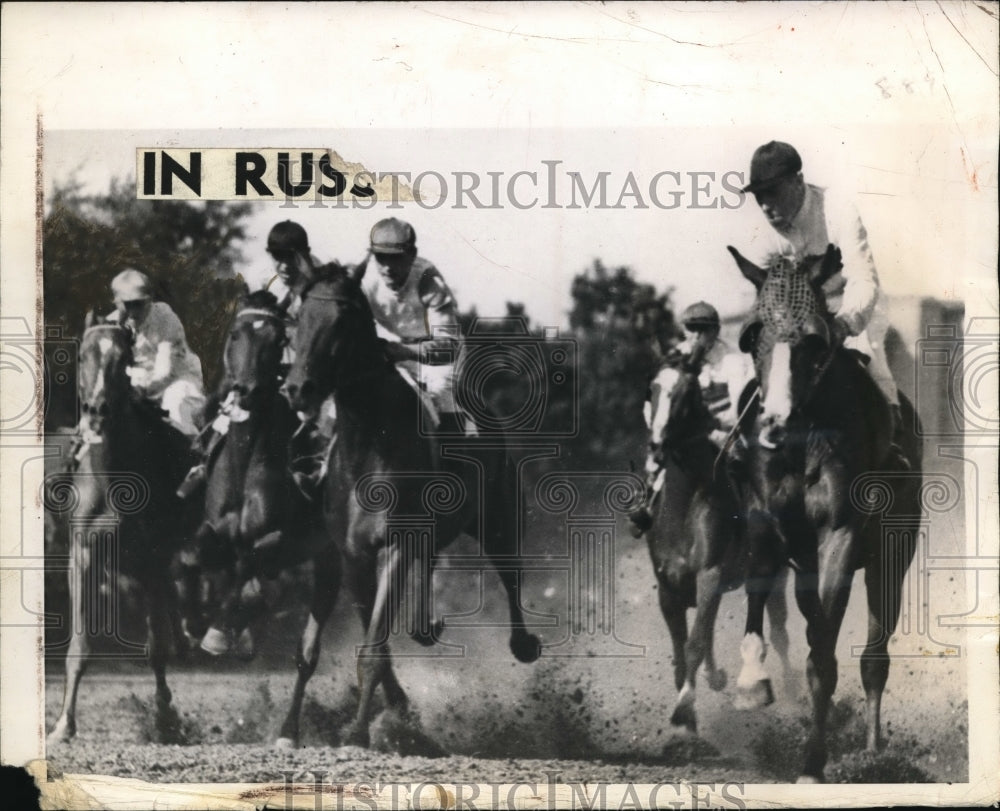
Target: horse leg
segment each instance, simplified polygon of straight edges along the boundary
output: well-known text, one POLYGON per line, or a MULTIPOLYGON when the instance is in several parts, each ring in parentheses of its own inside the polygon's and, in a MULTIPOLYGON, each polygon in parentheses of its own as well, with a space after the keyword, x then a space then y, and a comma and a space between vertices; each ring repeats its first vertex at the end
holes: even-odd
MULTIPOLYGON (((242 584, 240 577, 241 557, 238 553, 235 559, 228 563, 219 574, 219 591, 222 595, 221 602, 209 627, 203 636, 200 645, 203 650, 214 656, 224 655, 232 649, 235 638, 234 625, 242 584)), ((212 524, 206 523, 199 531, 199 542, 203 544, 210 541, 215 545, 217 554, 221 557, 223 548, 227 558, 238 549, 239 529, 239 515, 231 510, 218 521, 212 524)))
POLYGON ((432 618, 431 601, 430 597, 432 589, 433 573, 429 550, 427 554, 418 554, 413 562, 412 579, 413 594, 415 601, 411 619, 413 623, 408 633, 413 640, 426 647, 434 645, 438 640, 444 626, 443 620, 432 618))
POLYGON ((786 692, 791 688, 792 672, 789 656, 790 639, 787 630, 788 608, 786 595, 788 576, 788 567, 781 567, 774 578, 771 593, 766 603, 766 609, 769 627, 769 640, 780 660, 782 669, 782 676, 786 692))
POLYGON ((728 679, 727 673, 723 668, 717 667, 714 654, 714 628, 722 595, 721 578, 721 569, 712 569, 699 575, 697 589, 699 603, 693 628, 693 633, 697 634, 700 629, 704 628, 704 650, 703 655, 707 681, 709 688, 717 693, 726 687, 728 679))
POLYGON ((775 541, 767 518, 757 511, 753 511, 749 514, 747 527, 748 553, 747 576, 745 587, 747 598, 747 616, 744 636, 740 648, 742 663, 741 671, 737 679, 734 707, 738 709, 754 709, 772 704, 774 697, 770 677, 764 665, 766 650, 763 637, 764 609, 774 588, 780 565, 776 555, 768 553, 775 541))
POLYGON ((179 556, 179 567, 178 578, 176 583, 180 616, 180 626, 177 630, 176 641, 179 650, 184 644, 189 649, 197 648, 208 627, 202 616, 200 603, 201 577, 202 572, 197 552, 190 550, 182 550, 179 556))
POLYGON ((688 638, 688 631, 686 617, 686 602, 679 593, 675 585, 670 582, 664 574, 658 572, 658 595, 661 612, 666 622, 671 639, 674 654, 673 659, 674 678, 675 688, 680 692, 684 685, 686 674, 685 648, 688 638))
POLYGON ((506 562, 501 558, 491 556, 508 597, 508 601, 511 629, 511 635, 509 645, 510 649, 517 660, 523 663, 530 663, 536 661, 541 653, 541 642, 538 637, 527 630, 520 602, 519 593, 520 570, 501 567, 509 566, 509 558, 506 562))
POLYGON ((168 605, 169 595, 168 584, 162 573, 154 573, 152 579, 146 585, 145 603, 147 626, 147 656, 155 678, 156 728, 162 735, 169 722, 169 714, 172 695, 166 681, 166 664, 168 656, 171 627, 168 605))
POLYGON ((810 651, 807 661, 807 677, 812 701, 812 724, 805 748, 805 762, 798 782, 807 783, 822 782, 824 767, 827 759, 826 726, 828 711, 838 680, 838 668, 835 652, 837 639, 848 601, 853 571, 852 558, 853 534, 850 529, 844 527, 823 532, 818 551, 818 572, 796 571, 796 596, 799 607, 807 622, 806 636, 810 651))
MULTIPOLYGON (((517 553, 517 518, 515 514, 515 498, 507 478, 509 474, 505 455, 498 456, 494 453, 488 459, 486 467, 485 512, 483 543, 485 552, 489 556, 507 594, 511 631, 509 647, 516 659, 524 664, 536 661, 541 653, 541 640, 534 634, 530 633, 527 629, 520 601, 520 568, 511 564, 517 553)), ((470 524, 470 531, 475 532, 470 524)))
POLYGON ((298 745, 301 710, 307 684, 314 673, 319 659, 321 637, 324 626, 335 605, 340 586, 341 568, 339 552, 334 548, 328 548, 317 553, 313 560, 313 583, 309 615, 300 639, 296 654, 297 676, 289 709, 283 722, 275 746, 282 749, 291 749, 298 745))
POLYGON ((70 610, 70 628, 71 634, 65 662, 65 680, 62 712, 47 740, 49 744, 69 740, 76 735, 76 704, 80 682, 86 668, 90 646, 85 613, 87 604, 92 604, 93 595, 87 587, 91 558, 90 550, 78 538, 73 538, 68 578, 70 610))
POLYGON ((882 694, 887 681, 890 665, 888 643, 898 623, 902 592, 902 582, 915 550, 914 533, 900 533, 898 542, 890 548, 885 547, 866 565, 865 578, 868 612, 867 642, 860 663, 862 682, 866 697, 866 750, 877 751, 881 746, 880 715, 882 694))
POLYGON ((385 547, 385 560, 381 572, 377 572, 376 560, 368 557, 358 568, 361 575, 352 578, 357 604, 366 633, 363 649, 358 653, 357 668, 359 688, 359 704, 355 720, 345 733, 345 743, 366 747, 371 743, 368 725, 375 690, 381 683, 384 687, 388 704, 395 709, 405 711, 408 701, 392 670, 388 643, 389 629, 399 607, 406 581, 406 568, 403 552, 396 543, 385 547))
POLYGON ((671 719, 671 723, 678 726, 683 725, 689 732, 696 732, 697 727, 695 707, 695 694, 697 673, 704 660, 710 657, 713 638, 714 624, 721 597, 719 589, 721 577, 721 570, 717 566, 698 572, 696 579, 696 612, 690 635, 684 648, 685 671, 684 682, 671 719))

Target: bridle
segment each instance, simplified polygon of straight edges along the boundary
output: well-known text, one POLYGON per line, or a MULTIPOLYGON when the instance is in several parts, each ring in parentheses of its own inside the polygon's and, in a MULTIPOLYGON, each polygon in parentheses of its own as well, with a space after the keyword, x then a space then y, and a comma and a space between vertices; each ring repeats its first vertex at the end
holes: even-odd
MULTIPOLYGON (((332 294, 328 295, 318 294, 313 290, 315 286, 321 279, 315 279, 302 291, 301 296, 304 304, 306 300, 335 303, 338 305, 338 309, 361 312, 363 308, 356 299, 344 294, 332 294)), ((345 379, 339 379, 332 382, 330 394, 345 387, 350 387, 363 381, 384 373, 384 368, 375 367, 351 376, 345 379)))

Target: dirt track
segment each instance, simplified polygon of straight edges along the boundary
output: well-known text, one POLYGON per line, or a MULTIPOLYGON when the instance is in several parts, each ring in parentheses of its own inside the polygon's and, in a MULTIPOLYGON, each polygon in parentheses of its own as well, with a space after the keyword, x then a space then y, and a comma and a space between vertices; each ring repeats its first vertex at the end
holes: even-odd
MULTIPOLYGON (((444 648, 424 649, 404 637, 393 643, 397 673, 412 702, 413 716, 404 720, 383 712, 373 721, 372 751, 339 746, 341 730, 355 707, 353 649, 361 631, 343 597, 325 637, 321 662, 306 696, 301 749, 280 753, 271 748, 294 682, 291 638, 301 606, 259 628, 261 654, 253 663, 195 658, 187 664, 174 663, 168 673, 178 717, 164 739, 151 722, 152 678, 141 662, 97 663, 84 679, 79 702, 79 737, 49 750, 50 768, 60 772, 118 775, 165 782, 281 782, 283 771, 327 770, 330 781, 544 781, 554 771, 561 781, 653 782, 670 780, 785 782, 797 777, 807 712, 801 673, 784 685, 774 661, 777 703, 756 713, 734 711, 731 703, 743 617, 743 596, 738 591, 724 597, 718 623, 716 657, 729 674, 729 687, 716 695, 701 684, 698 691, 699 737, 680 735, 668 723, 674 700, 669 637, 657 607, 654 581, 644 543, 626 540, 619 545, 615 634, 585 634, 560 648, 547 648, 535 665, 518 664, 506 649, 506 634, 501 627, 446 628, 446 642, 466 645, 464 656, 446 657, 444 648), (609 657, 628 652, 635 658, 609 657)), ((876 757, 860 753, 863 740, 863 692, 851 647, 864 641, 864 587, 856 580, 838 650, 841 674, 832 719, 828 780, 852 782, 964 781, 968 763, 965 659, 926 655, 916 634, 899 637, 890 650, 896 655, 882 711, 888 746, 876 757)), ((559 614, 566 606, 565 584, 547 572, 527 576, 523 603, 532 610, 559 614)), ((478 575, 439 572, 435 592, 452 595, 451 610, 475 610, 479 596, 478 575)), ((933 572, 929 584, 937 605, 964 611, 965 595, 960 579, 933 572)), ((504 601, 495 574, 484 577, 482 622, 500 622, 504 601)), ((61 662, 48 668, 46 722, 53 725, 62 693, 61 662)), ((805 658, 804 623, 791 605, 792 662, 801 668, 805 658)), ((937 629, 936 640, 952 646, 962 639, 957 629, 937 629)), ((547 645, 567 635, 560 626, 539 629, 547 645)))

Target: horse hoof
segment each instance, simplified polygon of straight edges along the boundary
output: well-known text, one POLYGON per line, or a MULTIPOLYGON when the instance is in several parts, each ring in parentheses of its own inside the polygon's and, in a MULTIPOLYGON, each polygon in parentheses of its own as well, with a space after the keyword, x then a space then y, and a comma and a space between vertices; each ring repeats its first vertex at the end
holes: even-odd
POLYGON ((511 651, 517 660, 523 663, 531 663, 537 660, 541 653, 541 643, 538 637, 532 634, 525 634, 520 636, 512 637, 510 644, 511 651))
POLYGON ((819 784, 823 783, 823 780, 815 776, 809 775, 802 775, 796 780, 796 784, 819 784))
POLYGON ((219 656, 227 653, 231 650, 233 643, 232 634, 221 630, 214 627, 210 627, 200 642, 200 648, 204 651, 214 656, 219 656))
POLYGON ((733 703, 735 708, 739 710, 746 710, 757 709, 772 704, 774 700, 774 695, 770 679, 765 679, 756 682, 749 686, 738 686, 733 703))
POLYGON ((697 733, 697 725, 695 709, 692 703, 683 703, 676 706, 671 717, 670 722, 673 726, 682 727, 690 733, 697 733))
POLYGON ((411 638, 419 644, 426 647, 430 647, 438 642, 444 627, 444 621, 439 619, 431 623, 430 629, 426 632, 418 631, 414 631, 410 633, 411 638))
POLYGON ((46 742, 47 746, 52 746, 63 743, 68 743, 74 736, 74 732, 65 727, 58 726, 46 737, 46 742))
POLYGON ((245 628, 240 634, 237 640, 235 650, 235 654, 240 660, 249 661, 255 657, 256 651, 253 636, 249 628, 245 628))
POLYGON ((293 750, 297 748, 296 743, 292 738, 284 737, 278 737, 274 744, 274 748, 280 750, 293 750))
POLYGON ((708 672, 707 677, 707 682, 710 689, 717 692, 722 690, 726 687, 728 680, 726 670, 719 668, 708 672))
POLYGON ((370 737, 367 725, 352 724, 345 733, 343 741, 343 745, 348 746, 354 746, 366 749, 370 748, 370 737))

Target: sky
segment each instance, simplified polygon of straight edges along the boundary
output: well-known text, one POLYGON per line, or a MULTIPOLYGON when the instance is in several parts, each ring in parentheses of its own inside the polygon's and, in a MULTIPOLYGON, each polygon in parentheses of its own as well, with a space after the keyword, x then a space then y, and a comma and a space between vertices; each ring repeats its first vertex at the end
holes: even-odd
MULTIPOLYGON (((776 138, 799 148, 807 180, 855 195, 886 293, 977 300, 995 314, 997 188, 996 13, 978 3, 826 3, 557 4, 528 7, 514 4, 294 5, 275 11, 257 5, 177 9, 135 4, 65 6, 58 26, 40 26, 31 47, 60 57, 32 64, 26 83, 5 91, 8 99, 29 91, 44 134, 44 187, 73 173, 96 192, 133 171, 137 146, 331 148, 346 160, 379 171, 491 172, 544 171, 542 161, 560 161, 559 171, 578 171, 589 182, 606 170, 611 197, 618 193, 631 170, 643 189, 658 172, 747 172, 754 147, 776 138), (156 28, 159 39, 111 36, 131 29, 156 28), (79 31, 66 45, 59 32, 79 31)), ((597 257, 609 266, 628 265, 642 281, 673 290, 677 306, 707 298, 728 313, 745 308, 751 292, 735 273, 724 245, 748 245, 763 222, 751 199, 735 210, 693 209, 690 193, 675 210, 519 209, 421 209, 353 211, 262 205, 251 221, 245 277, 258 284, 272 272, 263 248, 268 229, 279 219, 296 218, 307 228, 318 258, 357 261, 366 250, 368 230, 381 215, 401 215, 416 227, 420 252, 439 266, 463 307, 498 315, 507 300, 522 301, 536 322, 565 323, 569 281, 597 257)), ((26 44, 13 38, 4 43, 13 61, 26 44)), ((8 137, 6 155, 16 154, 23 142, 8 137)), ((22 147, 34 149, 33 132, 22 147)))
POLYGON ((178 131, 46 130, 44 176, 46 190, 73 177, 95 194, 107 190, 110 178, 134 179, 137 147, 287 147, 293 152, 332 149, 345 160, 378 173, 405 172, 419 180, 423 203, 382 201, 371 208, 339 207, 315 200, 257 203, 248 222, 247 263, 239 270, 254 288, 268 281, 274 266, 264 249, 267 232, 278 220, 293 219, 307 228, 313 252, 323 261, 359 262, 367 249, 369 228, 380 218, 394 215, 415 226, 420 253, 439 266, 464 310, 474 306, 481 315, 502 315, 507 301, 523 302, 533 320, 552 326, 565 326, 571 279, 597 259, 612 267, 629 266, 638 278, 672 294, 678 308, 700 299, 712 301, 724 315, 742 312, 751 302, 753 290, 739 275, 724 246, 750 249, 759 229, 768 229, 752 197, 737 194, 755 146, 773 138, 792 142, 802 154, 806 181, 852 192, 869 232, 884 289, 890 294, 959 298, 958 279, 934 274, 934 266, 954 266, 964 260, 968 181, 951 159, 947 126, 883 128, 879 138, 860 138, 853 127, 785 127, 753 128, 688 127, 579 129, 344 130, 178 131), (598 208, 598 196, 588 206, 570 173, 578 173, 583 187, 589 191, 604 173, 607 192, 606 208, 598 208), (457 190, 457 172, 474 174, 479 184, 474 201, 457 190))

